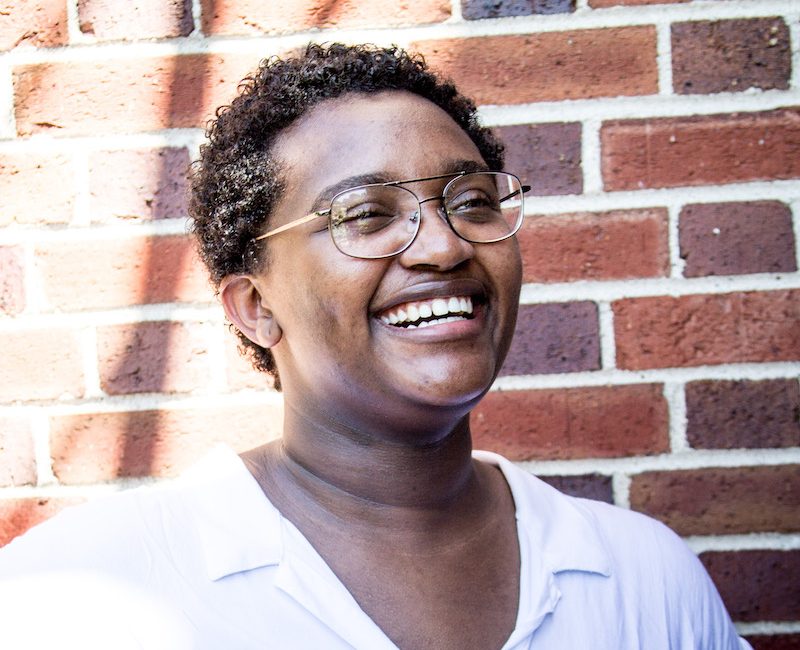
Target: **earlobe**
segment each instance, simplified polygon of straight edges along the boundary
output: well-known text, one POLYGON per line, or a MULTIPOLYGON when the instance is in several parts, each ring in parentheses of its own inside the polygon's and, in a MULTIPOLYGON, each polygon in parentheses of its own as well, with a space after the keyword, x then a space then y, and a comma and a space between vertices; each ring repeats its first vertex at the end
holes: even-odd
POLYGON ((282 331, 269 307, 261 289, 254 281, 253 277, 246 275, 232 275, 224 278, 220 284, 220 294, 222 305, 229 320, 248 338, 262 347, 267 348, 272 348, 279 342, 282 336, 282 331))

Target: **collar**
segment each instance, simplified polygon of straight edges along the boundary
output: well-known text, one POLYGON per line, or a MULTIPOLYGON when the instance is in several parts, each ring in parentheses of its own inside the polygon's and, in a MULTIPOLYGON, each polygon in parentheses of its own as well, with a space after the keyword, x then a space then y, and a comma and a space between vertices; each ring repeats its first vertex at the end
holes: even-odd
MULTIPOLYGON (((260 487, 236 453, 228 447, 219 445, 181 476, 180 483, 192 487, 192 506, 195 511, 199 538, 203 545, 208 576, 212 581, 237 572, 279 564, 283 556, 282 518, 279 512, 265 497, 260 487)), ((582 506, 580 501, 562 494, 547 484, 494 452, 476 451, 472 453, 476 459, 499 467, 508 482, 515 504, 521 549, 532 560, 539 562, 547 573, 556 574, 565 571, 583 571, 609 576, 611 564, 607 548, 590 511, 582 506)))
POLYGON ((559 573, 573 571, 592 573, 607 577, 611 574, 610 554, 589 509, 584 507, 581 501, 564 495, 531 474, 522 470, 506 459, 492 452, 474 451, 473 458, 500 467, 509 486, 515 505, 520 553, 520 598, 518 615, 514 630, 503 649, 520 646, 554 611, 561 597, 556 578, 559 573))
POLYGON ((199 462, 182 475, 178 482, 188 491, 198 537, 202 545, 208 579, 215 581, 232 574, 281 563, 283 552, 280 513, 265 497, 260 487, 237 454, 227 446, 220 445, 215 447, 199 462))

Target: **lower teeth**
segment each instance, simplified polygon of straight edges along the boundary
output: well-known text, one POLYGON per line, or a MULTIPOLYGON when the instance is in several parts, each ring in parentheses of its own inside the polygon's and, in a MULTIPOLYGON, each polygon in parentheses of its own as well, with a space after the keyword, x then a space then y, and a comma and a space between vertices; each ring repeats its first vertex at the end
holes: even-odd
POLYGON ((425 327, 452 322, 463 320, 468 320, 463 316, 453 316, 449 317, 429 320, 427 321, 422 321, 416 324, 411 324, 405 327, 408 329, 424 328, 425 327))

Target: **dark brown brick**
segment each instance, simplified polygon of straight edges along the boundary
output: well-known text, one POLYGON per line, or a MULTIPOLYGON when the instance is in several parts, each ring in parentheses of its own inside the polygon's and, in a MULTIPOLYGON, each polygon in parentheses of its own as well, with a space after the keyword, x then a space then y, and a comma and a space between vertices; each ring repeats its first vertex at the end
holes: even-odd
POLYGON ((190 391, 206 384, 210 374, 207 347, 202 331, 198 326, 172 322, 143 322, 134 324, 100 327, 97 332, 98 362, 101 388, 109 394, 127 394, 147 392, 181 392, 190 391))
POLYGON ((767 466, 645 472, 632 478, 630 490, 631 508, 659 519, 682 535, 731 534, 758 532, 800 532, 800 519, 797 514, 800 503, 800 466, 796 465, 767 466))
POLYGON ((743 362, 791 361, 800 359, 800 339, 797 335, 800 318, 800 290, 780 290, 772 291, 683 296, 675 297, 664 296, 624 299, 612 303, 618 367, 631 370, 743 362))
POLYGON ((187 36, 193 31, 192 0, 138 0, 126 4, 123 12, 117 0, 78 0, 78 16, 81 33, 93 35, 100 40, 125 40, 187 36))
POLYGON ((115 218, 134 218, 155 219, 185 217, 187 209, 186 175, 189 163, 189 154, 185 148, 168 148, 155 150, 132 150, 95 152, 89 157, 90 213, 93 220, 100 221, 115 218))
POLYGON ((461 0, 462 15, 465 19, 469 20, 537 14, 548 14, 569 13, 575 10, 575 0, 461 0))
POLYGON ((644 95, 657 93, 656 34, 652 26, 629 27, 449 39, 412 42, 410 49, 421 52, 433 69, 453 79, 462 92, 480 104, 505 104, 585 98, 644 95))
POLYGON ((776 273, 797 270, 791 209, 779 201, 757 201, 723 203, 691 204, 684 207, 680 215, 680 254, 686 261, 684 274, 687 278, 712 275, 728 275, 767 272, 776 273))
POLYGON ((745 91, 749 88, 770 89, 788 89, 791 72, 791 55, 789 31, 783 19, 776 18, 765 18, 713 21, 697 21, 672 24, 673 88, 678 94, 703 94, 721 92, 745 91))
POLYGON ((505 167, 520 177, 524 183, 533 188, 527 196, 538 196, 572 194, 580 194, 583 189, 581 165, 581 125, 577 123, 556 123, 556 124, 522 125, 500 127, 494 130, 506 146, 505 167))
POLYGON ((18 314, 25 308, 24 273, 23 250, 18 247, 0 246, 0 314, 5 314, 11 316, 18 314))
POLYGON ((600 458, 655 454, 666 452, 669 448, 666 404, 660 384, 544 390, 502 391, 489 393, 473 412, 471 423, 476 448, 495 451, 515 460, 533 459, 600 458))
POLYGON ((563 493, 573 496, 613 503, 613 498, 611 477, 598 474, 586 474, 588 475, 546 476, 538 477, 563 493))
POLYGON ((574 302, 576 303, 525 305, 520 308, 514 338, 507 358, 499 374, 507 375, 539 374, 571 372, 600 369, 599 344, 599 330, 596 304, 592 302, 574 302))
POLYGON ((729 183, 758 180, 779 180, 800 177, 800 108, 791 108, 767 112, 606 122, 601 129, 602 172, 605 190, 627 190, 729 183))
POLYGON ((744 637, 751 645, 754 650, 800 650, 800 634, 777 634, 773 635, 765 634, 759 635, 747 635, 744 637))
POLYGON ((690 445, 697 449, 767 448, 800 446, 800 387, 795 379, 776 379, 759 381, 703 381, 691 382, 686 385, 687 435, 690 445))
POLYGON ((576 280, 591 280, 663 277, 669 273, 668 218, 666 209, 617 210, 599 213, 581 213, 544 216, 532 215, 526 218, 517 236, 523 259, 523 278, 525 282, 564 282, 576 280))
POLYGON ((776 621, 793 621, 797 619, 800 605, 800 551, 764 550, 702 552, 700 559, 717 587, 733 620, 743 622, 776 621))

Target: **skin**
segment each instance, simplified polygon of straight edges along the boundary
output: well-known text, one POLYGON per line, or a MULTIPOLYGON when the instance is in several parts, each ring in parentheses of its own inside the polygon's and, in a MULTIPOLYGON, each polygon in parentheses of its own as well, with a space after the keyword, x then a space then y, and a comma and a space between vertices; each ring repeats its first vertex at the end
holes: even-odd
MULTIPOLYGON (((436 212, 437 202, 424 203, 420 233, 408 250, 387 260, 360 260, 343 255, 334 246, 321 218, 268 239, 266 269, 257 275, 229 276, 221 285, 222 302, 231 321, 252 340, 273 350, 282 380, 286 407, 283 439, 243 454, 246 463, 273 504, 304 534, 374 622, 401 648, 500 648, 515 626, 519 594, 519 559, 513 499, 498 469, 472 460, 468 415, 497 375, 513 334, 521 277, 521 263, 516 238, 493 244, 474 245, 458 238, 436 212), (474 293, 476 318, 410 331, 381 323, 378 315, 398 303, 434 296, 462 295, 474 293)), ((270 221, 271 229, 328 206, 331 194, 349 183, 419 178, 486 165, 471 140, 446 113, 425 99, 399 90, 371 94, 351 94, 316 106, 281 135, 275 151, 286 172, 287 188, 270 221)), ((439 195, 446 180, 407 185, 421 198, 439 195)))

